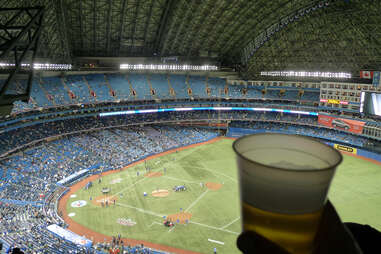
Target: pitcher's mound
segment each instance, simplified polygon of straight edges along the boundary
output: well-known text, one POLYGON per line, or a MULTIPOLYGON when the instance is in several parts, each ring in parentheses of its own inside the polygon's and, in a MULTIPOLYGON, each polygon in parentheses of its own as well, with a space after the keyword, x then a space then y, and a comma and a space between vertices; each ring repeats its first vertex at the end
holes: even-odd
POLYGON ((105 205, 106 201, 108 201, 108 204, 111 205, 113 204, 114 200, 117 200, 118 199, 117 196, 109 196, 103 195, 105 196, 99 196, 93 199, 92 202, 94 205, 101 206, 102 201, 105 205))
POLYGON ((149 172, 151 173, 146 173, 145 176, 148 177, 159 177, 163 175, 161 172, 149 172))
POLYGON ((177 220, 179 220, 179 223, 184 224, 191 219, 192 215, 191 213, 186 212, 182 212, 180 213, 172 214, 167 216, 167 220, 168 220, 174 223, 177 223, 177 220))
POLYGON ((219 190, 222 186, 223 185, 219 183, 207 182, 206 185, 207 188, 211 190, 219 190))
POLYGON ((159 190, 152 191, 152 196, 157 197, 165 197, 169 195, 169 191, 167 190, 163 190, 159 189, 159 190))

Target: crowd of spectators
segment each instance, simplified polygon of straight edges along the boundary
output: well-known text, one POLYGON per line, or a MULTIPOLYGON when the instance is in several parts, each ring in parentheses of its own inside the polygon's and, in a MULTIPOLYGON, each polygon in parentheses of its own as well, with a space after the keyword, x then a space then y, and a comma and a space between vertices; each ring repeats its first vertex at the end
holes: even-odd
MULTIPOLYGON (((8 248, 14 246, 20 247, 28 253, 81 253, 85 251, 80 247, 67 242, 47 231, 46 226, 51 223, 64 225, 55 213, 54 206, 48 204, 50 209, 46 209, 47 203, 55 193, 63 188, 58 186, 57 182, 83 169, 103 171, 122 167, 151 154, 159 153, 169 149, 207 140, 216 136, 218 131, 210 129, 163 124, 169 122, 204 120, 209 121, 230 121, 230 127, 255 129, 268 131, 283 132, 317 137, 360 147, 367 142, 366 138, 331 129, 319 127, 316 116, 289 114, 274 112, 236 111, 191 111, 187 112, 165 112, 157 114, 145 114, 105 117, 89 117, 52 121, 17 129, 0 134, 0 153, 40 140, 44 140, 26 147, 0 161, 0 237, 8 248), (162 123, 143 125, 141 123, 162 123)), ((131 253, 150 253, 148 249, 133 246, 129 249, 124 247, 120 251, 131 253)))
POLYGON ((316 124, 317 117, 310 116, 299 116, 287 114, 270 113, 252 112, 238 111, 228 112, 206 111, 192 111, 180 112, 164 112, 156 114, 143 114, 119 116, 107 117, 93 117, 69 118, 65 120, 47 121, 46 122, 11 130, 6 132, 0 133, 0 154, 32 142, 49 137, 77 131, 83 131, 98 128, 104 128, 112 126, 120 126, 151 122, 156 122, 177 121, 184 120, 188 121, 193 120, 222 120, 245 119, 256 119, 280 121, 294 121, 309 124, 316 124))
MULTIPOLYGON (((98 128, 103 128, 127 126, 143 124, 151 123, 161 123, 185 121, 210 121, 208 122, 241 120, 271 122, 279 122, 312 126, 319 126, 316 116, 291 114, 274 112, 240 111, 182 111, 141 114, 134 114, 119 116, 112 116, 104 117, 94 116, 78 118, 74 117, 63 120, 49 121, 23 127, 0 133, 0 155, 28 144, 42 140, 48 137, 52 137, 61 135, 72 134, 76 132, 82 132, 98 128)), ((346 143, 350 142, 351 134, 319 127, 317 131, 325 131, 332 134, 333 137, 342 135, 342 139, 347 139, 346 143)), ((107 136, 96 137, 105 141, 105 143, 111 145, 107 136)), ((106 151, 103 156, 107 156, 106 151)), ((68 148, 68 153, 71 151, 68 148)))
MULTIPOLYGON (((216 131, 190 127, 164 126, 133 126, 99 130, 77 135, 67 136, 48 142, 44 142, 37 146, 21 152, 0 161, 0 239, 8 249, 18 247, 26 253, 95 253, 95 249, 87 250, 63 240, 49 232, 45 227, 53 223, 64 226, 63 222, 54 217, 53 206, 49 204, 48 199, 58 190, 64 188, 57 185, 57 182, 80 170, 90 168, 103 171, 122 167, 143 157, 170 149, 207 140, 217 136, 216 131)), ((141 246, 129 246, 121 248, 121 253, 160 253, 141 246)))
POLYGON ((335 142, 344 143, 349 145, 361 147, 368 142, 368 139, 357 135, 352 135, 333 129, 329 129, 321 127, 315 126, 311 126, 292 124, 287 123, 275 122, 239 121, 230 123, 230 127, 252 129, 259 130, 263 130, 269 132, 279 132, 291 134, 295 134, 320 138, 335 142))
POLYGON ((123 242, 123 238, 122 240, 119 234, 117 237, 113 236, 111 241, 109 242, 104 241, 106 242, 96 244, 94 247, 98 252, 100 254, 120 254, 124 253, 129 254, 164 254, 164 253, 160 251, 154 250, 143 245, 143 244, 132 246, 128 244, 126 246, 123 242))
POLYGON ((14 248, 18 248, 25 253, 41 253, 45 254, 52 253, 95 253, 60 238, 56 236, 46 229, 45 227, 54 222, 50 217, 45 215, 41 206, 23 205, 1 202, 0 207, 0 239, 3 244, 3 249, 7 252, 11 252, 14 248))

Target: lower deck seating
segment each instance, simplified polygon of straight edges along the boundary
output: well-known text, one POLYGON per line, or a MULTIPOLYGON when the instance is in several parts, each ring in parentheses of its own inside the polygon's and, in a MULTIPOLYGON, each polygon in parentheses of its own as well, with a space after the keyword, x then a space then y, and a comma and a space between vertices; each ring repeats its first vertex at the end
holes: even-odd
MULTIPOLYGON (((185 128, 160 126, 140 127, 136 126, 107 129, 80 135, 67 137, 40 145, 8 158, 0 162, 0 239, 7 248, 19 246, 25 253, 105 253, 107 246, 85 249, 58 237, 49 232, 46 227, 51 224, 56 223, 56 219, 52 214, 45 211, 42 205, 52 193, 61 188, 56 183, 60 180, 82 169, 91 168, 95 170, 106 170, 120 168, 149 155, 159 153, 169 149, 198 142, 205 141, 218 135, 215 131, 196 128, 185 128), (160 139, 165 132, 166 138, 160 139)), ((121 248, 127 253, 154 253, 159 254, 164 253, 140 246, 126 246, 121 248)), ((50 207, 54 210, 54 204, 50 207)))

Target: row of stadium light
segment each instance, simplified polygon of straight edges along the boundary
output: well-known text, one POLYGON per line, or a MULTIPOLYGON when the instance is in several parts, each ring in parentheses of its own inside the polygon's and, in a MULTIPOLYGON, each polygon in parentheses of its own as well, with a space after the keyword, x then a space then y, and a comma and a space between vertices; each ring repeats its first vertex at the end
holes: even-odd
POLYGON ((70 64, 50 64, 44 63, 46 64, 38 63, 34 63, 33 66, 34 69, 51 70, 68 70, 72 69, 72 65, 70 64))
MULTIPOLYGON (((33 69, 40 70, 68 70, 72 69, 72 65, 70 64, 57 64, 39 63, 34 63, 33 65, 33 69)), ((13 63, 0 63, 0 68, 6 69, 15 67, 15 64, 13 63)), ((30 66, 30 64, 28 64, 22 63, 21 66, 22 68, 26 68, 30 66)))
POLYGON ((315 77, 334 78, 350 78, 353 76, 349 73, 345 73, 341 72, 337 73, 331 72, 315 72, 297 71, 262 71, 260 76, 277 76, 296 77, 315 77))
POLYGON ((99 116, 101 117, 108 116, 125 115, 138 114, 153 113, 170 112, 193 111, 201 111, 205 110, 220 111, 248 111, 271 112, 278 112, 294 114, 310 115, 314 116, 318 116, 318 112, 312 112, 293 110, 280 109, 264 108, 259 108, 239 107, 194 107, 190 108, 172 108, 156 109, 134 110, 120 111, 114 112, 100 113, 99 116))
POLYGON ((162 71, 160 70, 167 71, 217 71, 219 67, 212 65, 181 65, 175 64, 171 65, 159 64, 121 64, 119 69, 134 70, 157 70, 162 71))

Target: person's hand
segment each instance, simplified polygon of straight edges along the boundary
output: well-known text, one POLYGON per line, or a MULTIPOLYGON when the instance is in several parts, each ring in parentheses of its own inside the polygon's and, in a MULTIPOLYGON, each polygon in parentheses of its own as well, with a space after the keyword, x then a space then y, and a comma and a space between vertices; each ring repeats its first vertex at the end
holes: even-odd
POLYGON ((246 231, 242 233, 238 236, 237 242, 237 246, 241 252, 245 254, 254 253, 260 253, 283 254, 291 254, 275 243, 266 238, 259 234, 253 231, 246 231))
MULTIPOLYGON (((363 253, 352 235, 341 221, 335 209, 331 203, 327 200, 323 213, 319 228, 315 240, 315 249, 313 254, 335 254, 339 253, 352 254, 363 254, 363 253)), ((266 253, 277 254, 290 254, 288 251, 270 240, 255 232, 251 231, 248 231, 241 233, 237 240, 237 246, 243 254, 261 253, 268 254, 266 253)))

